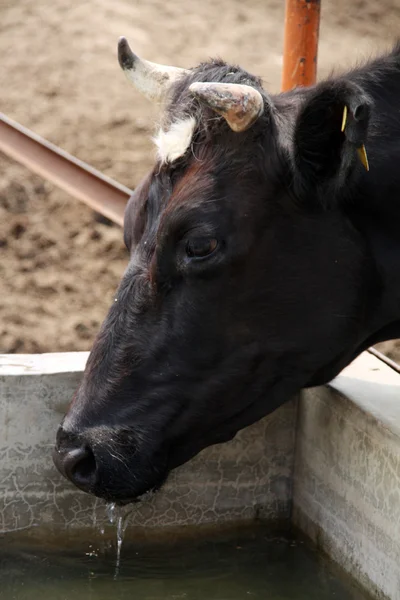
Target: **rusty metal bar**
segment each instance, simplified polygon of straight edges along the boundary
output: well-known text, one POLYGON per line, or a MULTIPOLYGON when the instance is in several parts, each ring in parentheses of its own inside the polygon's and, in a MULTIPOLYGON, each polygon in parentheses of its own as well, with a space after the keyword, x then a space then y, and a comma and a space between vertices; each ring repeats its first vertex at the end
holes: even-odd
POLYGON ((122 226, 125 207, 131 193, 130 189, 107 177, 95 169, 52 144, 0 113, 0 148, 2 152, 85 203, 95 210, 118 224, 122 226))
POLYGON ((367 351, 369 353, 373 355, 398 373, 400 373, 400 365, 388 357, 384 355, 375 348, 374 347, 370 347, 367 351))
POLYGON ((284 40, 284 53, 282 83, 282 91, 288 91, 298 86, 308 86, 316 83, 319 32, 321 0, 286 0, 284 40))

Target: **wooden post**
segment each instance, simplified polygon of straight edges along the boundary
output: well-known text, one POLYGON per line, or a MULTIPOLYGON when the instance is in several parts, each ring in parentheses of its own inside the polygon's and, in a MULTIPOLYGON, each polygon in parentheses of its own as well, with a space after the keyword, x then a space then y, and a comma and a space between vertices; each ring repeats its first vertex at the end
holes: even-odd
POLYGON ((286 0, 283 71, 282 82, 282 91, 288 91, 298 86, 306 86, 313 85, 316 81, 319 31, 321 0, 286 0))

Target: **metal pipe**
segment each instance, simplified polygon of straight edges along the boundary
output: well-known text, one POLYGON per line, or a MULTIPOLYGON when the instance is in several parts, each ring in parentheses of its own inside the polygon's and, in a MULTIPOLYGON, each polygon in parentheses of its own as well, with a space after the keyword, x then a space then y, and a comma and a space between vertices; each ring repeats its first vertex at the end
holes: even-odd
POLYGON ((400 365, 388 357, 384 355, 375 348, 374 347, 370 347, 367 351, 369 353, 373 355, 398 373, 400 373, 400 365))
POLYGON ((107 177, 95 169, 52 144, 0 113, 0 150, 7 155, 88 205, 94 210, 122 226, 126 203, 132 191, 128 188, 107 177))
POLYGON ((298 86, 306 86, 313 85, 316 81, 319 31, 320 20, 321 0, 286 0, 284 40, 284 52, 282 82, 282 91, 288 91, 298 86))

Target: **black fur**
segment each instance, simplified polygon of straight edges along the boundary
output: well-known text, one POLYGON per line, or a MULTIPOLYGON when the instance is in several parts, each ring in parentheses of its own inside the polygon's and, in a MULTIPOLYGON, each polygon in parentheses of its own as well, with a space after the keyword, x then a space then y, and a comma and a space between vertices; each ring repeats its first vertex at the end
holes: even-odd
POLYGON ((164 119, 165 125, 187 115, 195 115, 198 124, 190 150, 172 165, 158 165, 129 200, 125 222, 125 238, 132 259, 90 355, 84 378, 59 433, 56 463, 61 469, 70 449, 81 445, 90 450, 90 460, 68 475, 81 487, 99 496, 125 502, 162 483, 169 471, 209 445, 230 439, 236 432, 275 409, 304 387, 328 382, 353 358, 372 343, 400 335, 400 45, 389 54, 351 72, 309 88, 269 97, 258 78, 220 60, 203 63, 174 86, 164 119), (197 102, 187 89, 193 80, 252 84, 262 93, 266 109, 254 126, 244 133, 232 133, 225 120, 197 102), (218 240, 218 249, 207 258, 198 260, 186 254, 187 241, 196 238, 218 240), (366 145, 371 171, 367 173, 357 158, 357 146, 366 145), (344 105, 349 109, 347 128, 340 132, 344 105))

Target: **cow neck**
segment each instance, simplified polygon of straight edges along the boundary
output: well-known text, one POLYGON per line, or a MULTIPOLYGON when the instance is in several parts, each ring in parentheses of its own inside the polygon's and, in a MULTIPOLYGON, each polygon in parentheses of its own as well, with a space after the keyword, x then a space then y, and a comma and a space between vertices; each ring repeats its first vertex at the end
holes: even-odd
POLYGON ((364 213, 355 214, 352 219, 356 227, 363 235, 372 254, 382 287, 380 295, 373 303, 370 310, 369 335, 365 343, 366 347, 372 344, 389 339, 400 338, 400 218, 387 212, 387 206, 383 205, 382 214, 376 213, 372 214, 364 213))

